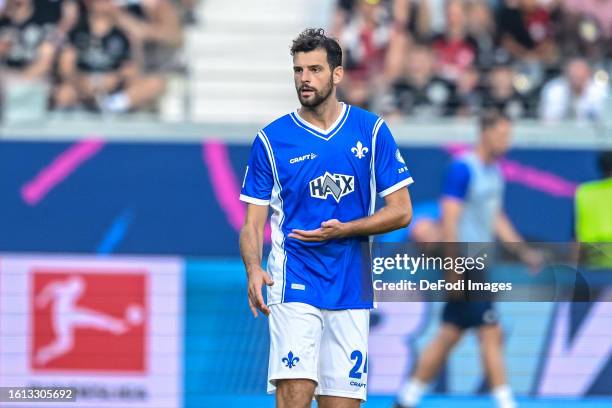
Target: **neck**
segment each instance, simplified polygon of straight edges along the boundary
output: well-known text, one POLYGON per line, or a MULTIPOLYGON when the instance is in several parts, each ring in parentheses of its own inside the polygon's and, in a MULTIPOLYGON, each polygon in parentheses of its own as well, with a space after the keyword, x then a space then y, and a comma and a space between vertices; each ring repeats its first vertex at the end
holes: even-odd
POLYGON ((323 129, 328 129, 337 119, 342 109, 341 105, 334 95, 331 95, 326 101, 315 107, 308 107, 302 106, 298 111, 301 117, 312 124, 323 129))
POLYGON ((475 150, 474 150, 476 155, 482 162, 486 164, 490 164, 495 163, 496 159, 486 148, 482 142, 476 146, 475 150))

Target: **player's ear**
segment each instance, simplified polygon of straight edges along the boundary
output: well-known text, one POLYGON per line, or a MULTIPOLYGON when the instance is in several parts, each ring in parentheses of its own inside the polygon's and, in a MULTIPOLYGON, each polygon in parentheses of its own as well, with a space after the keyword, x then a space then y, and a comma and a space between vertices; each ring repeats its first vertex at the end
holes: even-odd
POLYGON ((332 73, 332 77, 334 85, 338 85, 341 81, 343 77, 344 73, 343 67, 341 66, 339 66, 335 68, 332 73))

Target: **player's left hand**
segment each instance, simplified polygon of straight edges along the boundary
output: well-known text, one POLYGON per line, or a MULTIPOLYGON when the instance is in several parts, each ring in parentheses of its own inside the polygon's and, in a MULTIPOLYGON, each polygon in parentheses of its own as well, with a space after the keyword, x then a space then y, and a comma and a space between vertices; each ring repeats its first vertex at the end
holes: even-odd
POLYGON ((297 239, 306 242, 320 242, 328 240, 342 238, 346 236, 345 229, 346 224, 343 223, 336 219, 330 219, 330 220, 322 222, 320 228, 313 230, 307 230, 293 229, 288 237, 297 239))

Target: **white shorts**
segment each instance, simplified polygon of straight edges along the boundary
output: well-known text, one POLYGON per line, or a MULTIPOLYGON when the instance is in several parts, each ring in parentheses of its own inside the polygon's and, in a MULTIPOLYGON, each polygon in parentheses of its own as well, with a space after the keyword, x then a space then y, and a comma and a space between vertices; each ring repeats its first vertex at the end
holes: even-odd
POLYGON ((369 309, 330 310, 322 309, 303 303, 292 302, 271 305, 269 318, 270 340, 270 351, 268 375, 268 393, 274 393, 277 379, 311 379, 317 383, 315 395, 334 396, 366 400, 367 382, 367 343, 369 327, 369 309))

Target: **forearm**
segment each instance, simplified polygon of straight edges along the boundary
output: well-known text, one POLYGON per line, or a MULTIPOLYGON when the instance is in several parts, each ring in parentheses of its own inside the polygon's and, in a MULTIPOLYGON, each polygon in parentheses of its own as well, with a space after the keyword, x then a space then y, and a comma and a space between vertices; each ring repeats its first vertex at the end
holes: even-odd
POLYGON ((505 214, 501 214, 496 221, 496 234, 498 238, 509 252, 514 254, 520 257, 529 248, 522 236, 518 233, 510 221, 505 214))
POLYGON ((412 217, 412 210, 410 206, 406 208, 399 206, 391 206, 387 205, 372 215, 345 223, 346 229, 346 236, 366 236, 385 233, 407 226, 410 222, 412 217))
POLYGON ((39 47, 38 56, 35 62, 23 71, 23 77, 31 79, 36 79, 41 78, 48 74, 51 69, 54 51, 54 47, 50 43, 45 43, 39 47))
POLYGON ((444 197, 441 202, 441 218, 442 240, 444 242, 458 242, 458 227, 460 222, 460 218, 463 210, 463 201, 450 197, 444 197))
POLYGON ((495 226, 496 234, 499 240, 503 243, 511 243, 524 242, 523 238, 520 235, 513 226, 504 214, 500 214, 497 219, 495 226))
POLYGON ((263 227, 260 232, 256 227, 249 225, 245 225, 242 229, 240 235, 240 251, 243 262, 248 273, 252 268, 261 266, 263 249, 263 227))
POLYGON ((457 242, 458 240, 457 227, 455 224, 451 225, 444 225, 443 223, 442 228, 442 238, 443 242, 457 242))
POLYGON ((117 24, 124 30, 134 37, 141 40, 158 42, 169 46, 176 47, 181 45, 182 41, 182 33, 179 25, 167 22, 159 24, 144 22, 124 12, 120 12, 117 17, 117 24))
POLYGON ((502 38, 502 43, 505 49, 509 51, 511 55, 517 58, 521 58, 525 57, 529 55, 529 50, 521 45, 508 34, 504 34, 502 38))

